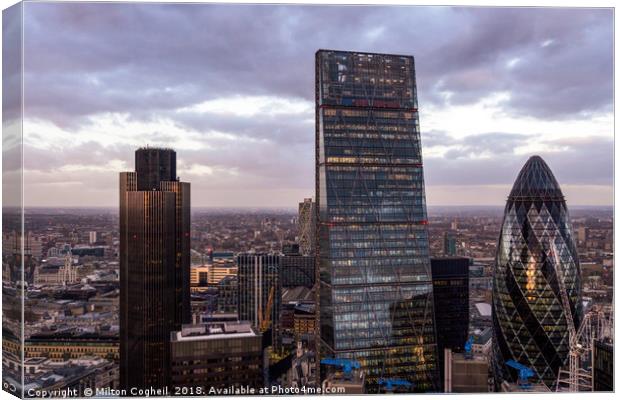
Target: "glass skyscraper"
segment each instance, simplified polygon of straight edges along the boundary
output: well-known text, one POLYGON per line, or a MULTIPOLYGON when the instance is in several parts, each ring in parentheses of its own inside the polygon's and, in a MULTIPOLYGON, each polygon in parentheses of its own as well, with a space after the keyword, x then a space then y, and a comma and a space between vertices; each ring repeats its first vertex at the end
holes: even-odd
POLYGON ((190 254, 190 184, 178 181, 176 174, 176 154, 172 149, 142 148, 135 152, 135 172, 121 172, 120 178, 120 388, 166 388, 170 383, 170 333, 182 329, 182 324, 190 322, 189 260, 190 254))
MULTIPOLYGON (((238 275, 238 313, 240 321, 249 321, 257 331, 261 331, 261 320, 269 317, 270 321, 265 328, 271 331, 271 342, 275 343, 278 335, 279 313, 282 295, 279 278, 280 262, 280 256, 276 254, 241 253, 237 255, 238 275), (269 300, 271 297, 271 305, 269 300)), ((263 336, 270 334, 263 331, 263 336)))
POLYGON ((316 233, 316 215, 315 204, 311 198, 306 198, 304 201, 299 203, 299 217, 298 221, 299 231, 299 242, 301 254, 305 256, 314 255, 315 251, 316 233))
POLYGON ((321 357, 332 356, 359 360, 366 375, 366 391, 377 392, 379 378, 401 378, 414 383, 412 390, 421 392, 438 390, 437 358, 426 210, 416 92, 414 59, 410 56, 319 50, 316 54, 316 196, 318 214, 318 243, 317 247, 320 313, 321 357))
POLYGON ((520 172, 508 197, 497 250, 493 287, 494 365, 496 384, 500 385, 502 380, 516 381, 516 371, 504 365, 508 360, 513 359, 534 370, 537 378, 549 386, 555 383, 558 370, 567 363, 569 352, 569 325, 571 318, 576 329, 582 318, 581 289, 579 262, 566 203, 558 183, 546 163, 538 156, 533 156, 526 163, 520 172))
POLYGON ((468 338, 469 320, 469 269, 470 259, 466 257, 435 257, 431 258, 431 264, 433 285, 438 354, 442 387, 444 383, 444 349, 450 349, 454 352, 462 352, 468 338))

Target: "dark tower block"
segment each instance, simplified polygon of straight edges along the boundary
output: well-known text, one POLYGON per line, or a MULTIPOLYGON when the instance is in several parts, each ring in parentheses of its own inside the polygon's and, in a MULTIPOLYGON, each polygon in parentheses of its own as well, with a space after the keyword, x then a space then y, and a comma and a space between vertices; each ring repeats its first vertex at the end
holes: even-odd
POLYGON ((508 197, 498 244, 493 281, 493 364, 497 386, 504 380, 516 382, 516 371, 506 366, 506 362, 512 359, 534 370, 536 378, 551 387, 556 381, 558 370, 567 364, 569 353, 569 323, 578 327, 582 318, 581 287, 579 262, 566 203, 558 183, 546 163, 538 156, 533 156, 526 163, 520 172, 508 197))
POLYGON ((135 165, 137 177, 137 190, 143 191, 150 190, 159 190, 160 182, 165 181, 173 181, 177 180, 176 171, 176 154, 172 149, 150 148, 140 148, 135 153, 135 165))
POLYGON ((122 388, 164 388, 170 385, 170 333, 182 329, 182 324, 190 322, 189 266, 190 248, 190 184, 176 181, 175 151, 149 148, 136 151, 136 172, 124 172, 120 174, 120 340, 120 379, 122 388), (159 178, 173 179, 155 182, 159 178), (138 189, 141 182, 145 190, 138 189))
POLYGON ((430 267, 427 221, 415 78, 414 58, 410 56, 319 50, 316 54, 316 205, 318 209, 317 275, 319 283, 321 358, 332 356, 358 360, 364 372, 367 392, 380 392, 379 379, 404 379, 414 383, 410 390, 421 392, 438 391, 437 351, 434 321, 433 292, 430 267))
POLYGON ((450 349, 454 352, 462 352, 468 338, 469 320, 469 269, 470 259, 466 257, 436 257, 431 259, 432 274, 438 351, 442 389, 444 380, 444 349, 450 349))

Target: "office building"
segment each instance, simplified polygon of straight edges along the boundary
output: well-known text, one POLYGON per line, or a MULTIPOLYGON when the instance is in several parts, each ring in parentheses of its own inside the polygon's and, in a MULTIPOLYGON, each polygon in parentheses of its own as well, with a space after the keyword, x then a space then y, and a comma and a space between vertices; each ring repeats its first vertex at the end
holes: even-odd
POLYGON ((293 323, 293 328, 295 339, 298 341, 303 339, 307 340, 315 335, 316 331, 316 308, 314 304, 299 304, 294 308, 293 323))
POLYGON ((444 255, 447 256, 456 256, 457 252, 457 245, 456 234, 453 232, 445 232, 444 235, 444 255))
POLYGON ((469 269, 470 259, 465 257, 443 257, 439 258, 431 258, 431 263, 434 299, 436 331, 437 335, 437 342, 441 380, 443 382, 444 363, 443 361, 444 349, 450 349, 455 352, 461 352, 468 338, 469 320, 469 269))
POLYGON ((291 348, 294 346, 296 338, 305 335, 302 332, 311 330, 313 337, 316 333, 316 293, 307 287, 301 286, 296 287, 282 288, 282 299, 280 308, 279 333, 283 346, 291 348))
POLYGON ((463 353, 458 353, 452 352, 449 348, 445 348, 443 358, 445 361, 443 377, 444 377, 443 392, 448 393, 482 393, 489 392, 491 388, 489 382, 489 363, 486 357, 479 355, 466 355, 463 353))
POLYGON ((211 388, 218 389, 247 386, 258 390, 263 384, 263 355, 261 335, 251 328, 250 323, 228 322, 206 324, 186 325, 179 331, 171 332, 171 380, 173 386, 195 390, 199 387, 205 389, 202 393, 188 392, 189 395, 206 395, 211 388))
POLYGON ((238 302, 239 320, 244 321, 249 321, 254 328, 264 332, 268 329, 272 329, 272 338, 275 338, 278 325, 281 296, 281 290, 279 280, 279 266, 280 256, 276 254, 252 254, 248 253, 237 255, 238 275, 238 302))
POLYGON ((197 291, 201 288, 205 288, 209 286, 209 265, 194 265, 190 267, 190 281, 191 291, 197 291))
POLYGON ((164 388, 169 385, 169 350, 170 332, 181 329, 182 324, 190 321, 189 265, 190 255, 190 184, 179 181, 176 175, 176 153, 171 149, 141 148, 135 152, 135 172, 121 172, 120 178, 120 379, 122 388, 143 388, 147 387, 164 388))
POLYGON ((208 264, 191 266, 190 271, 190 283, 192 287, 197 287, 197 288, 217 285, 224 277, 236 277, 238 269, 233 260, 226 260, 219 259, 209 262, 208 264))
POLYGON ((217 285, 218 290, 217 295, 217 309, 218 313, 233 313, 238 316, 238 281, 236 276, 227 276, 220 280, 217 285))
POLYGON ((42 357, 33 358, 24 360, 25 373, 24 384, 25 397, 37 398, 46 397, 71 397, 82 398, 89 397, 96 389, 107 390, 118 389, 118 365, 111 361, 92 356, 83 356, 82 358, 63 361, 52 361, 42 357), (62 395, 63 392, 68 394, 62 395))
POLYGON ((315 204, 311 198, 306 198, 303 202, 299 203, 299 214, 298 218, 299 230, 299 241, 301 254, 305 256, 313 255, 315 254, 316 232, 316 213, 315 204))
POLYGON ((472 353, 486 356, 490 358, 492 349, 492 343, 493 331, 491 327, 486 327, 483 329, 477 329, 472 333, 473 340, 472 349, 472 353))
POLYGON ((588 228, 584 226, 580 226, 582 227, 577 228, 577 234, 578 242, 581 243, 585 244, 588 238, 588 228))
POLYGON ((238 268, 237 267, 233 257, 233 259, 215 259, 211 262, 209 270, 208 281, 209 284, 214 285, 218 284, 221 280, 227 277, 236 277, 238 272, 238 268))
POLYGON ((412 390, 422 392, 439 390, 433 304, 425 198, 416 91, 414 60, 411 56, 320 50, 316 54, 316 206, 318 210, 318 234, 317 253, 320 278, 320 358, 331 356, 358 360, 362 366, 367 392, 379 392, 379 378, 406 379, 414 383, 412 390))
POLYGON ((280 280, 282 288, 302 286, 308 288, 313 288, 315 281, 315 259, 314 255, 302 255, 300 251, 301 245, 293 245, 284 246, 283 251, 284 255, 281 256, 280 265, 280 280))
MULTIPOLYGON (((106 359, 118 361, 119 357, 119 345, 117 337, 108 337, 101 335, 90 335, 83 337, 67 334, 58 333, 51 335, 34 335, 25 340, 23 344, 23 349, 24 359, 42 357, 54 361, 61 361, 67 358, 71 359, 80 358, 87 354, 106 359)), ((2 344, 4 348, 9 350, 14 354, 20 354, 22 350, 22 345, 17 338, 5 334, 2 339, 2 344)))
POLYGON ((613 371, 613 343, 609 340, 595 340, 594 343, 593 366, 593 385, 594 391, 604 391, 613 392, 613 382, 614 378, 613 371))
POLYGON ((497 386, 503 381, 516 382, 516 371, 506 366, 506 361, 513 359, 531 369, 537 374, 532 380, 551 386, 556 382, 558 371, 568 363, 569 323, 577 329, 582 319, 582 305, 579 261, 570 220, 565 200, 559 185, 546 163, 538 156, 532 156, 521 170, 508 197, 498 244, 493 281, 493 294, 492 315, 494 336, 493 341, 493 365, 497 386))
POLYGON ((365 376, 363 370, 354 370, 348 375, 340 371, 329 371, 322 383, 322 389, 324 393, 335 393, 349 395, 367 394, 365 376))

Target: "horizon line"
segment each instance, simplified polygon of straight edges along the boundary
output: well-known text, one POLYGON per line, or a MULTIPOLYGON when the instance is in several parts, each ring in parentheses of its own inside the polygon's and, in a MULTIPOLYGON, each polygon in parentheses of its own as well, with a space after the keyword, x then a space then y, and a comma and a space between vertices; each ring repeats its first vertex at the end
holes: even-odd
MULTIPOLYGON (((192 206, 191 209, 268 209, 297 209, 297 206, 192 206)), ((118 206, 95 206, 73 205, 58 206, 50 205, 48 206, 23 206, 24 209, 48 209, 52 208, 61 209, 118 209, 118 206)), ((478 204, 476 205, 427 205, 427 208, 461 208, 484 207, 505 207, 505 204, 478 204)), ((579 204, 577 205, 566 205, 570 208, 613 208, 614 204, 601 205, 583 204, 579 204)), ((17 206, 6 206, 2 209, 13 209, 18 208, 17 206)))

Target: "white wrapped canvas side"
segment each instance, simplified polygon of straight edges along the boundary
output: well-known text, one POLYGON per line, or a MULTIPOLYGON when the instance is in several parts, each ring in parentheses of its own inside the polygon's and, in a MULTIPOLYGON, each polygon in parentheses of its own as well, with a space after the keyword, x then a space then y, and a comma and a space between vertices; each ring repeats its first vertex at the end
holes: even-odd
POLYGON ((3 113, 2 124, 2 297, 2 367, 3 390, 18 397, 23 397, 24 369, 23 339, 24 335, 24 296, 25 286, 24 266, 30 256, 25 251, 23 203, 23 152, 22 148, 23 106, 22 42, 23 34, 23 4, 19 3, 4 10, 2 16, 3 41, 2 46, 2 109, 3 113))

